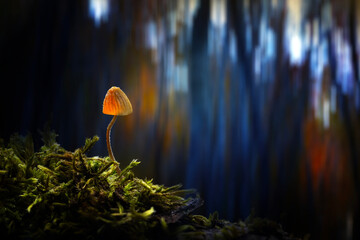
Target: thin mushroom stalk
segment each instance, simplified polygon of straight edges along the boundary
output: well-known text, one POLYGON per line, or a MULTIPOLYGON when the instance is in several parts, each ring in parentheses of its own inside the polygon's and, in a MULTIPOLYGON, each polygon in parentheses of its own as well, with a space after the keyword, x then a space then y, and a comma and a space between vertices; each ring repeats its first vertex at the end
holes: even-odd
POLYGON ((106 136, 107 146, 107 147, 109 154, 110 159, 113 161, 116 167, 116 170, 119 175, 121 172, 121 168, 120 170, 119 164, 116 160, 113 154, 112 147, 111 148, 111 143, 110 139, 111 129, 115 122, 117 118, 117 115, 114 115, 112 119, 107 128, 106 136))
POLYGON ((130 102, 130 101, 126 95, 120 88, 116 87, 111 87, 108 91, 104 99, 103 106, 103 113, 109 115, 113 115, 113 117, 107 128, 106 137, 107 142, 107 146, 110 158, 113 162, 115 164, 117 173, 120 174, 121 170, 119 166, 119 163, 116 161, 112 151, 110 139, 111 129, 115 122, 117 118, 117 116, 122 116, 127 115, 132 113, 132 106, 130 102))

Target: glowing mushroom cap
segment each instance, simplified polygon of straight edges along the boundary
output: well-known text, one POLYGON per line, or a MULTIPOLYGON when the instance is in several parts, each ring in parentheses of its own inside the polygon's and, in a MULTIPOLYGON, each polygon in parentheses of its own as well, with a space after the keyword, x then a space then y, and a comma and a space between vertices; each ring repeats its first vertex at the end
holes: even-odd
POLYGON ((128 98, 124 92, 118 87, 111 87, 108 91, 104 99, 103 104, 103 113, 109 115, 127 115, 132 113, 132 106, 129 99, 128 98))

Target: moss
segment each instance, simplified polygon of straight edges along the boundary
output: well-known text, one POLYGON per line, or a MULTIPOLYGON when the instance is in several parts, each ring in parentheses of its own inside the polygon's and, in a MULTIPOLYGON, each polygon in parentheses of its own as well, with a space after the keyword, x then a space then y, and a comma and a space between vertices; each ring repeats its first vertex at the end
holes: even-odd
MULTIPOLYGON (((136 178, 132 170, 141 163, 135 159, 118 174, 112 161, 107 157, 88 157, 86 154, 98 140, 97 136, 86 140, 84 146, 72 152, 64 149, 54 141, 57 135, 50 131, 41 132, 44 144, 38 152, 34 152, 34 144, 30 135, 23 137, 16 134, 11 137, 7 148, 1 139, 0 144, 0 230, 3 237, 14 238, 33 239, 75 237, 82 239, 97 239, 102 237, 128 239, 202 239, 211 238, 228 239, 246 235, 252 231, 256 231, 257 225, 250 223, 232 223, 219 219, 216 213, 207 218, 200 215, 190 215, 193 211, 201 205, 202 201, 198 196, 186 197, 195 191, 181 189, 181 185, 167 187, 160 185, 154 184, 152 180, 136 178)), ((285 236, 284 232, 276 231, 278 237, 285 236)), ((262 231, 270 231, 260 223, 262 231)))

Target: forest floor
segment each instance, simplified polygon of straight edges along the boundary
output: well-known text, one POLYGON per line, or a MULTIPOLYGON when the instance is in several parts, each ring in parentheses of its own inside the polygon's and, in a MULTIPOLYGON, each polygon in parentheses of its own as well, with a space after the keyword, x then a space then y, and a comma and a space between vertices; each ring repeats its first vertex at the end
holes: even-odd
POLYGON ((0 141, 0 227, 1 239, 9 238, 24 239, 70 238, 85 239, 216 239, 272 240, 283 239, 298 239, 285 232, 278 223, 265 219, 257 218, 250 216, 245 221, 231 222, 219 218, 217 213, 212 214, 208 217, 192 213, 203 204, 203 200, 192 190, 183 189, 178 185, 168 187, 156 184, 152 180, 137 178, 131 170, 141 163, 135 159, 119 173, 116 169, 116 165, 109 158, 89 157, 86 154, 98 140, 97 136, 86 140, 84 146, 72 152, 64 149, 56 141, 56 134, 51 131, 45 131, 41 133, 44 144, 38 152, 34 152, 34 145, 31 136, 25 136, 13 135, 6 147, 3 140, 0 141))

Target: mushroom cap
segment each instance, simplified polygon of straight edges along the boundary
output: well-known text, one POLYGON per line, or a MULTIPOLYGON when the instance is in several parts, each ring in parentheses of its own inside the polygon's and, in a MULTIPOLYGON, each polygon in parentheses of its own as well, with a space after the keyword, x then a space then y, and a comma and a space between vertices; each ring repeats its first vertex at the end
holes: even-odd
POLYGON ((119 87, 115 87, 113 86, 107 92, 103 102, 103 113, 109 115, 127 115, 132 113, 132 106, 130 101, 126 95, 119 87))

